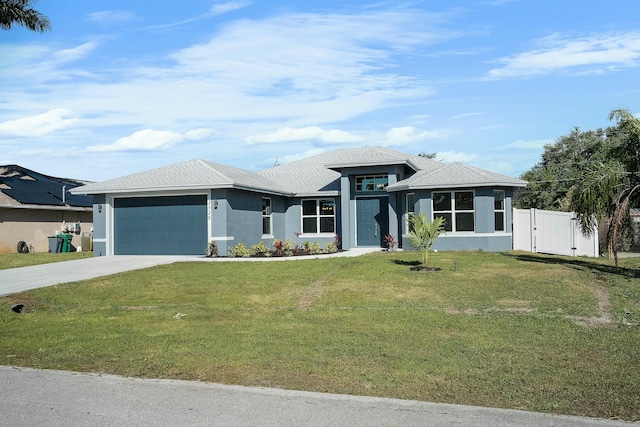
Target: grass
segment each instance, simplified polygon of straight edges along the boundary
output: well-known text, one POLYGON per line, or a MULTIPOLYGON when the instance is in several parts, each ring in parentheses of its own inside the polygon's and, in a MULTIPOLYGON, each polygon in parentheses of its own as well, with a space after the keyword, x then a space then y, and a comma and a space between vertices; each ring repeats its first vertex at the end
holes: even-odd
POLYGON ((27 254, 13 253, 0 253, 0 270, 5 269, 29 266, 70 260, 93 256, 93 252, 71 252, 69 253, 31 253, 27 254))
POLYGON ((4 308, 21 301, 26 307, 21 315, 0 310, 0 363, 22 366, 107 373, 141 377, 187 379, 236 384, 455 403, 630 420, 640 420, 640 260, 622 260, 619 269, 604 261, 543 256, 521 253, 439 252, 429 260, 439 272, 411 272, 417 253, 378 253, 361 257, 270 263, 180 263, 31 291, 0 299, 4 308))

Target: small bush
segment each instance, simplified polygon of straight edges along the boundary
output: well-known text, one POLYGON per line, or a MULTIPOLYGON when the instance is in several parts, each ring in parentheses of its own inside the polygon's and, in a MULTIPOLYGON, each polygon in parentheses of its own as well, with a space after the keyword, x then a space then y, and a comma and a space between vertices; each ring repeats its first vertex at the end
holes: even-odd
POLYGON ((219 253, 218 254, 218 249, 217 245, 215 241, 211 241, 208 246, 207 251, 207 257, 218 257, 219 253))
POLYGON ((261 242, 252 246, 251 245, 250 254, 256 256, 258 256, 263 255, 269 253, 269 249, 261 240, 261 242))
POLYGON ((248 249, 246 247, 243 243, 238 243, 236 246, 229 248, 228 253, 229 257, 250 257, 252 252, 248 249))
POLYGON ((326 245, 323 252, 329 254, 338 252, 338 248, 335 242, 331 242, 327 244, 326 245))

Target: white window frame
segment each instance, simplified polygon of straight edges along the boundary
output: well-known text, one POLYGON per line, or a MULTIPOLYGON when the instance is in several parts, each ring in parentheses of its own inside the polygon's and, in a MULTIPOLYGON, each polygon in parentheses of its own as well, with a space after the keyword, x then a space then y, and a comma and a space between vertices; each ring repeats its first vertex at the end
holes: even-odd
POLYGON ((302 199, 301 204, 301 236, 305 236, 309 237, 316 236, 332 236, 336 234, 336 202, 335 198, 313 198, 311 199, 302 199), (333 230, 330 232, 320 232, 321 220, 323 218, 333 218, 333 230), (331 201, 333 205, 333 215, 323 215, 320 211, 321 201, 331 201), (305 218, 316 218, 316 232, 304 232, 304 222, 305 218), (315 203, 315 214, 304 214, 304 202, 308 202, 313 200, 315 203))
POLYGON ((404 226, 404 235, 410 234, 411 230, 411 217, 415 212, 415 192, 405 194, 405 203, 404 226), (410 203, 410 195, 413 199, 413 203, 410 203))
POLYGON ((355 191, 358 193, 365 193, 377 191, 384 191, 389 184, 388 181, 388 174, 379 174, 377 175, 364 175, 355 177, 355 191), (371 180, 371 183, 376 187, 372 189, 366 189, 366 180, 371 180), (375 184, 378 179, 386 180, 386 182, 382 184, 375 184), (365 188, 362 187, 365 186, 365 188))
POLYGON ((506 232, 506 210, 505 206, 506 194, 504 190, 493 190, 494 198, 494 225, 496 222, 496 214, 502 213, 502 230, 495 228, 493 232, 506 232), (496 203, 498 200, 496 195, 501 195, 501 208, 497 208, 496 203))
POLYGON ((447 233, 464 233, 471 234, 475 233, 476 227, 475 221, 476 217, 475 213, 476 199, 475 190, 452 190, 446 191, 434 191, 431 198, 432 206, 432 220, 439 216, 438 214, 451 214, 451 230, 447 230, 447 233), (461 214, 464 213, 469 213, 473 214, 473 230, 466 230, 458 231, 456 218, 457 214, 461 214), (444 211, 435 211, 434 198, 434 194, 447 193, 450 195, 450 203, 451 209, 444 211), (457 209, 456 204, 456 193, 471 193, 472 195, 473 209, 457 209))
POLYGON ((262 197, 262 237, 273 237, 273 218, 272 203, 272 199, 268 197, 262 197), (268 230, 265 230, 265 220, 268 219, 268 230), (265 206, 265 201, 267 202, 265 206))

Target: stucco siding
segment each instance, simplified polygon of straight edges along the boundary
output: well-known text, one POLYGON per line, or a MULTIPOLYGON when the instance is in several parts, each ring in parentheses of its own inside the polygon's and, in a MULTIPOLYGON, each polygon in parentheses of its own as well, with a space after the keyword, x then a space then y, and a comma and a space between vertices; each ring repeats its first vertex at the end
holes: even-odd
MULTIPOLYGON (((61 230, 62 222, 75 223, 79 221, 83 232, 90 232, 93 225, 91 211, 54 210, 17 208, 0 208, 0 253, 16 253, 18 242, 23 241, 28 245, 33 246, 35 252, 49 252, 49 236, 54 236, 57 231, 61 230)), ((76 247, 81 245, 81 235, 73 235, 72 244, 76 247)))

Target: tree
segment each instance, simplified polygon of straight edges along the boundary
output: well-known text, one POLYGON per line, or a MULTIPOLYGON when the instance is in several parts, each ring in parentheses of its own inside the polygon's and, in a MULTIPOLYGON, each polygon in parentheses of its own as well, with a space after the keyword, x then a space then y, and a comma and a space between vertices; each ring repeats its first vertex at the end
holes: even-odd
POLYGON ((43 33, 51 30, 51 25, 48 18, 31 7, 36 0, 0 0, 0 28, 6 30, 10 30, 14 24, 23 26, 32 31, 43 33))
POLYGON ((530 182, 526 188, 518 191, 514 202, 514 206, 521 209, 532 208, 558 211, 567 211, 571 189, 580 179, 586 167, 594 162, 603 161, 608 158, 611 144, 616 137, 617 132, 615 128, 602 129, 583 131, 576 127, 567 135, 561 137, 553 144, 545 145, 541 160, 528 171, 521 175, 521 179, 530 182))
POLYGON ((411 224, 411 231, 409 235, 409 242, 410 246, 417 250, 422 252, 422 263, 423 267, 427 266, 429 253, 436 240, 441 234, 445 232, 444 227, 444 218, 440 217, 436 217, 433 222, 429 222, 425 213, 418 213, 411 216, 410 220, 411 224))
POLYGON ((617 121, 616 136, 613 143, 608 152, 608 158, 604 161, 595 162, 586 169, 574 186, 570 195, 570 208, 577 213, 583 232, 588 233, 595 232, 594 225, 597 219, 604 219, 609 221, 607 236, 608 249, 613 253, 616 266, 618 262, 618 249, 625 226, 629 224, 629 207, 638 205, 640 193, 640 178, 638 174, 640 170, 640 120, 627 110, 623 109, 616 109, 611 112, 609 119, 617 121))

